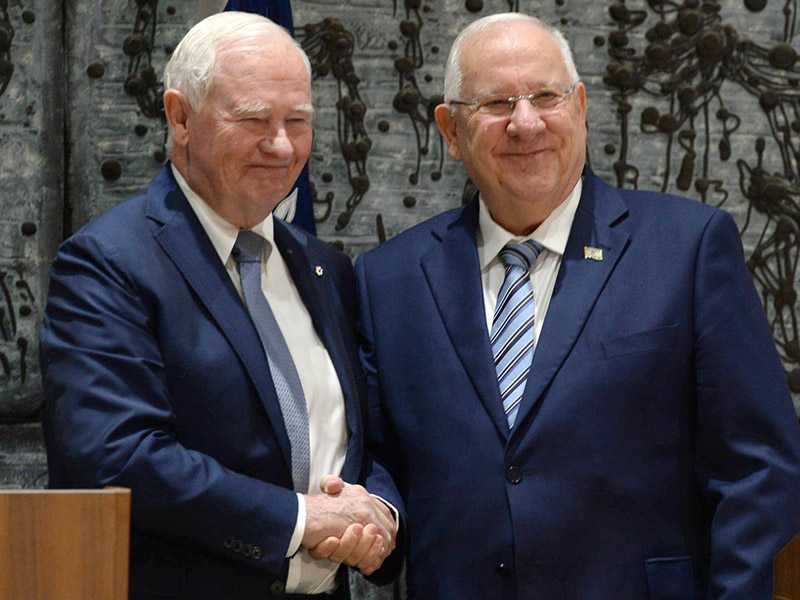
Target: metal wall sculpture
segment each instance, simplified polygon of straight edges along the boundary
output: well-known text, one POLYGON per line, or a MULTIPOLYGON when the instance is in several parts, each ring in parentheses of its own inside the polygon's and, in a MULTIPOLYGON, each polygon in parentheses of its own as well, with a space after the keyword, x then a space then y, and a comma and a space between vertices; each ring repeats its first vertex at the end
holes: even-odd
MULTIPOLYGON (((607 37, 610 61, 603 82, 615 92, 613 96, 620 121, 620 143, 614 166, 617 186, 638 187, 640 171, 628 152, 631 135, 658 136, 664 140, 662 191, 672 185, 681 193, 691 192, 702 202, 724 207, 734 194, 746 200, 746 213, 740 229, 743 235, 756 230, 758 237, 748 256, 748 265, 760 290, 792 390, 800 393, 800 346, 797 313, 798 226, 800 222, 799 188, 800 72, 795 66, 798 56, 792 44, 797 26, 797 1, 785 1, 779 41, 768 42, 750 39, 725 22, 718 0, 686 0, 682 2, 649 0, 646 7, 635 10, 620 1, 609 5, 609 15, 617 27, 607 37), (733 157, 732 142, 744 119, 763 118, 765 136, 754 139, 749 155, 733 157), (720 164, 734 159, 738 170, 738 183, 714 175, 720 164), (749 98, 742 112, 726 103, 726 94, 749 98), (779 157, 778 170, 769 172, 764 153, 779 157), (633 110, 634 98, 645 97, 649 105, 636 114, 633 110), (631 40, 637 30, 644 30, 644 38, 638 45, 631 40)), ((743 8, 756 14, 767 8, 766 0, 743 0, 743 8)))
MULTIPOLYGON (((797 60, 797 0, 583 0, 293 0, 297 37, 312 59, 317 132, 310 170, 319 235, 352 256, 423 219, 464 202, 474 191, 461 166, 450 160, 433 120, 433 108, 440 102, 444 62, 455 33, 471 20, 496 11, 525 11, 559 25, 573 44, 577 65, 589 90, 589 154, 594 171, 618 185, 676 192, 731 211, 740 227, 748 263, 763 299, 792 390, 800 397, 800 328, 797 311, 798 264, 800 257, 800 70, 797 60)), ((35 331, 45 301, 47 264, 59 240, 148 181, 166 159, 161 72, 174 46, 195 18, 195 3, 189 0, 65 0, 62 10, 43 0, 0 0, 0 135, 7 220, 0 225, 0 422, 35 421, 39 398, 35 331), (31 152, 19 133, 39 137, 40 163, 21 169, 31 152), (27 81, 45 82, 66 71, 68 93, 62 98, 54 86, 31 87, 27 81), (23 187, 36 171, 48 172, 46 193, 23 187), (63 55, 32 54, 33 41, 45 48, 64 43, 63 55), (53 62, 46 72, 35 74, 33 68, 53 62), (64 26, 64 42, 52 35, 64 26)))
POLYGON ((6 383, 16 381, 21 385, 26 384, 28 373, 28 355, 30 342, 20 329, 18 320, 30 317, 36 304, 36 299, 22 271, 0 271, 0 340, 5 343, 0 351, 0 383, 6 383), (10 343, 13 348, 10 355, 6 349, 10 343))
POLYGON ((2 0, 0 3, 0 97, 4 93, 7 87, 13 73, 13 63, 11 59, 11 47, 14 35, 14 29, 8 14, 8 4, 7 0, 2 0))
MULTIPOLYGON (((354 42, 353 34, 345 29, 338 19, 327 18, 318 23, 305 25, 296 32, 312 63, 312 78, 317 79, 331 74, 337 81, 338 99, 336 103, 338 144, 346 165, 347 177, 351 190, 343 209, 336 218, 335 230, 340 231, 348 226, 350 217, 370 188, 370 181, 366 169, 367 157, 372 145, 364 124, 366 105, 359 95, 358 86, 360 80, 354 69, 352 61, 354 42)), ((312 188, 315 204, 323 204, 324 212, 316 217, 317 223, 325 223, 332 213, 334 195, 330 192, 322 199, 316 197, 316 189, 312 188)), ((329 183, 333 177, 330 173, 322 173, 322 180, 329 183)))

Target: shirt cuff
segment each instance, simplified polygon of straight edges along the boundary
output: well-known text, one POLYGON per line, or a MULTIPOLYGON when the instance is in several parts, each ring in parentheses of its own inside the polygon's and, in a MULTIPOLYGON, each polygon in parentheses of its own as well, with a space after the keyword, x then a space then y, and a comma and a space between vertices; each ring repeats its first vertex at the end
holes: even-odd
MULTIPOLYGON (((299 549, 305 532, 306 520, 306 507, 304 498, 302 494, 298 493, 297 495, 298 501, 298 508, 297 519, 293 533, 286 553, 286 557, 289 558, 293 557, 299 549)), ((391 508, 394 509, 389 503, 385 503, 391 508)))
POLYGON ((396 525, 399 527, 399 512, 392 504, 381 497, 372 493, 371 496, 377 499, 386 505, 391 511, 396 525))

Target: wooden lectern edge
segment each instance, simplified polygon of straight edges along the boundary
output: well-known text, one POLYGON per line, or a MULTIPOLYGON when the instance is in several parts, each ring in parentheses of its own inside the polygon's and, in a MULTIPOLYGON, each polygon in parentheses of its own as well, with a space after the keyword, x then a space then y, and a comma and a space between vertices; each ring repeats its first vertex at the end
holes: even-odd
MULTIPOLYGON (((112 596, 100 595, 104 598, 113 598, 119 600, 127 598, 129 575, 129 538, 131 490, 126 488, 110 487, 102 489, 26 489, 0 490, 0 496, 5 496, 10 502, 12 497, 25 502, 24 498, 29 497, 33 503, 27 506, 38 507, 49 505, 49 497, 55 502, 52 506, 61 506, 59 498, 73 506, 72 500, 78 501, 79 496, 94 498, 108 509, 112 509, 116 516, 112 529, 108 529, 106 563, 102 571, 110 567, 115 574, 107 582, 106 591, 111 592, 112 596)), ((32 600, 40 600, 44 598, 52 598, 52 588, 43 584, 47 579, 41 577, 38 556, 51 558, 36 548, 38 538, 34 536, 28 546, 34 546, 34 560, 23 563, 33 567, 33 580, 26 580, 26 573, 11 571, 15 576, 4 581, 0 578, 0 599, 9 600, 8 593, 18 595, 20 589, 25 590, 23 596, 32 600), (34 584, 25 583, 30 581, 34 584)), ((0 553, 4 566, 10 557, 6 548, 0 545, 0 553)), ((83 589, 83 599, 88 588, 77 588, 67 587, 71 598, 77 598, 73 593, 75 589, 83 589)), ((6 542, 10 539, 27 539, 28 531, 24 530, 25 537, 6 537, 6 542)), ((20 513, 27 517, 34 516, 35 512, 30 509, 26 512, 20 513)), ((22 521, 16 520, 5 524, 21 525, 22 521)), ((0 522, 6 513, 0 509, 0 522)), ((11 506, 24 506, 13 501, 11 506)), ((56 510, 47 516, 52 517, 56 510)))
POLYGON ((117 526, 114 559, 114 571, 120 574, 119 578, 115 579, 115 587, 114 592, 116 598, 127 598, 129 583, 129 554, 130 550, 129 541, 130 534, 131 490, 127 488, 113 487, 109 486, 104 490, 115 494, 116 513, 123 516, 122 522, 118 521, 117 526))
POLYGON ((791 540, 778 552, 773 561, 773 575, 774 579, 773 600, 800 600, 800 532, 791 540))

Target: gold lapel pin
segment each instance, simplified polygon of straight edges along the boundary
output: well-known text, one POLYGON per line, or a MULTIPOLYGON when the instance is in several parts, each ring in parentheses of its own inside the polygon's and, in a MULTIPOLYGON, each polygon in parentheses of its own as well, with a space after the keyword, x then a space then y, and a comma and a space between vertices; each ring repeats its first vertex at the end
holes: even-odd
POLYGON ((585 260, 603 261, 603 254, 602 249, 586 246, 584 246, 584 256, 585 260))
POLYGON ((323 267, 318 265, 314 269, 315 273, 318 277, 322 277, 324 273, 323 267))

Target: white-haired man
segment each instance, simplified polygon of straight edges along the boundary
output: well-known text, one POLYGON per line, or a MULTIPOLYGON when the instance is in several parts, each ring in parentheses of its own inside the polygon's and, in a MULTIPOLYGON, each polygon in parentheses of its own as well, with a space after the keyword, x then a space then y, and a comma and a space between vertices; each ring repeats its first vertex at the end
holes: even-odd
POLYGON ((365 461, 363 388, 354 329, 355 289, 350 260, 299 229, 273 218, 272 209, 286 196, 309 156, 312 140, 309 62, 287 32, 261 16, 229 12, 212 16, 192 28, 175 51, 165 71, 164 107, 169 127, 171 159, 146 190, 106 213, 64 243, 53 264, 50 293, 41 335, 41 360, 46 396, 43 418, 52 487, 124 486, 132 488, 131 597, 180 599, 349 597, 346 575, 333 560, 356 566, 369 575, 392 550, 397 526, 389 508, 356 484, 371 475, 371 490, 399 505, 382 483, 381 470, 365 461), (313 560, 308 552, 322 543, 331 560, 313 560))
POLYGON ((462 162, 480 194, 467 206, 433 218, 359 257, 357 262, 365 364, 370 382, 370 433, 404 500, 408 526, 410 596, 417 599, 546 600, 749 600, 771 598, 771 558, 800 528, 800 430, 765 316, 743 260, 737 227, 725 212, 670 195, 616 189, 597 179, 585 165, 585 93, 562 35, 529 16, 510 14, 482 18, 461 33, 452 47, 445 78, 445 102, 435 109, 436 120, 453 158, 462 162))

